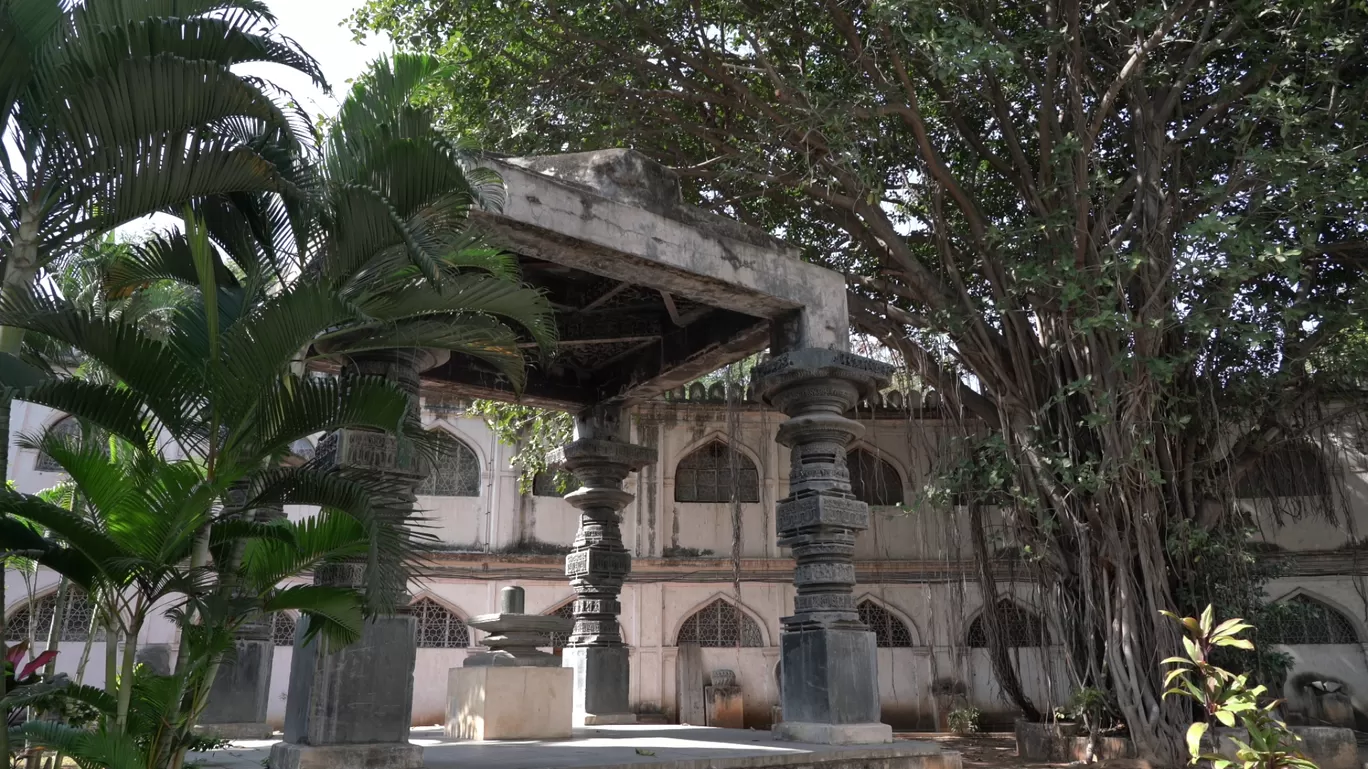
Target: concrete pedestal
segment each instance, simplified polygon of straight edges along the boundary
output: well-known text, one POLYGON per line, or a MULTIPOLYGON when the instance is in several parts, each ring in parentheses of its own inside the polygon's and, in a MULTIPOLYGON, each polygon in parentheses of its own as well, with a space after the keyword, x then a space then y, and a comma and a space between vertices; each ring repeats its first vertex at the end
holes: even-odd
POLYGON ((422 766, 422 748, 408 744, 412 705, 415 656, 415 620, 407 615, 373 619, 365 623, 360 640, 340 649, 330 650, 322 637, 302 645, 307 620, 299 622, 293 654, 283 742, 272 748, 270 769, 309 769, 314 766, 341 769, 352 767, 399 769, 422 766))
MULTIPOLYGON (((786 723, 809 723, 839 726, 878 723, 881 714, 876 665, 876 640, 873 633, 862 629, 817 628, 793 631, 786 629, 781 637, 782 705, 786 723)), ((876 741, 885 742, 891 739, 891 729, 885 725, 883 729, 890 736, 876 741)))
POLYGON ((881 723, 835 724, 785 721, 773 727, 772 733, 776 739, 813 744, 834 745, 849 745, 889 743, 893 742, 891 725, 881 723))
POLYGON ((632 724, 636 722, 635 714, 631 711, 629 700, 630 674, 630 650, 624 646, 605 647, 570 647, 562 650, 562 663, 564 667, 573 670, 574 680, 573 705, 573 717, 576 725, 605 725, 632 724))
POLYGON ((744 701, 740 686, 705 686, 705 724, 710 727, 739 729, 744 728, 744 701))
POLYGON ((572 731, 572 707, 573 671, 564 668, 490 666, 452 668, 449 673, 445 733, 449 737, 474 740, 497 740, 512 739, 529 740, 570 738, 572 731))
POLYGON ((209 695, 208 704, 199 721, 199 731, 226 739, 256 739, 269 737, 272 731, 266 722, 275 644, 270 640, 240 639, 235 642, 235 650, 226 655, 221 664, 209 695))

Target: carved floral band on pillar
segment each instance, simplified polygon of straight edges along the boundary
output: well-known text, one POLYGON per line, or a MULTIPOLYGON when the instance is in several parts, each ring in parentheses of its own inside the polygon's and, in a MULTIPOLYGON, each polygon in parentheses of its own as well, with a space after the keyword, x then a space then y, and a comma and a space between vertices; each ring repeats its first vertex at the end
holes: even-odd
POLYGON ((622 439, 624 426, 620 409, 613 407, 595 407, 576 417, 575 440, 548 455, 548 463, 566 468, 575 475, 582 487, 566 495, 565 500, 581 512, 578 532, 565 561, 565 572, 577 597, 573 610, 575 625, 566 647, 624 647, 618 620, 621 608, 618 598, 631 566, 631 556, 622 541, 620 513, 635 497, 622 489, 623 482, 630 473, 656 461, 655 449, 629 443, 622 439))

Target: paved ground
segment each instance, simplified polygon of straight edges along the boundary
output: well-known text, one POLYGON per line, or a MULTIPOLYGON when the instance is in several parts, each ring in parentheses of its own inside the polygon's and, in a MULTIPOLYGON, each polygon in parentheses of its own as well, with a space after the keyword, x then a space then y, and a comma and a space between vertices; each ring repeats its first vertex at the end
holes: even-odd
MULTIPOLYGON (((425 765, 433 769, 457 768, 504 769, 570 769, 578 767, 603 767, 668 765, 699 760, 711 767, 807 765, 820 757, 863 758, 902 756, 930 756, 941 752, 938 746, 930 742, 901 740, 889 746, 821 746, 772 740, 768 731, 718 729, 687 726, 602 726, 576 730, 574 739, 562 741, 514 741, 484 742, 447 740, 437 727, 413 728, 410 741, 425 747, 425 765)), ((273 740, 235 741, 229 748, 191 756, 194 763, 207 769, 261 769, 273 740)))

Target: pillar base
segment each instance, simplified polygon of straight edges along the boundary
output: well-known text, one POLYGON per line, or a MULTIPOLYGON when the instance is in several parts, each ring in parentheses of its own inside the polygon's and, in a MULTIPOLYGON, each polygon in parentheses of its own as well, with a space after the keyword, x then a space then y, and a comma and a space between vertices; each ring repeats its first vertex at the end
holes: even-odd
POLYGON ((562 651, 562 667, 574 669, 573 710, 575 723, 585 725, 626 724, 636 723, 636 719, 629 702, 630 680, 630 650, 624 646, 605 647, 569 647, 562 651))
POLYGON ((771 728, 774 739, 814 744, 838 745, 892 743, 892 726, 881 723, 835 724, 785 721, 771 728))
POLYGON ((844 725, 878 724, 881 716, 875 634, 866 630, 842 627, 819 627, 799 630, 785 629, 781 636, 782 706, 785 723, 844 725))
POLYGON ((539 740, 566 739, 572 736, 572 703, 573 671, 564 668, 494 666, 451 668, 449 672, 445 732, 448 737, 472 740, 539 740))
POLYGON ((291 743, 278 743, 272 747, 268 761, 268 769, 423 769, 423 747, 406 743, 364 743, 341 745, 314 746, 291 743))
POLYGON ((197 724, 194 729, 196 733, 221 739, 232 740, 255 740, 270 739, 274 732, 273 728, 265 722, 241 722, 234 723, 197 724))

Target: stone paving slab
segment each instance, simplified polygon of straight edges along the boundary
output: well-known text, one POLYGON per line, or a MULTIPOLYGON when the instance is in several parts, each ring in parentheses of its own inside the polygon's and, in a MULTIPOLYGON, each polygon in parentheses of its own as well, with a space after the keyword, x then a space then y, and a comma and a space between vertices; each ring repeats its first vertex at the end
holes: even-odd
MULTIPOLYGON (((768 731, 723 729, 688 726, 603 726, 577 729, 571 740, 525 741, 459 741, 446 738, 439 727, 414 728, 409 740, 425 748, 425 765, 433 769, 646 769, 779 769, 783 767, 812 767, 816 769, 962 769, 959 753, 943 751, 932 742, 900 741, 889 745, 839 746, 812 745, 774 740, 768 731)), ((274 740, 246 740, 233 742, 229 748, 190 756, 190 762, 206 769, 261 769, 274 740)))

